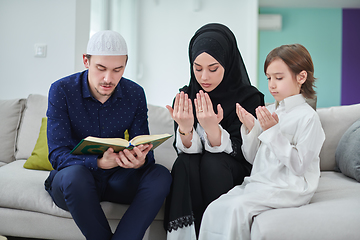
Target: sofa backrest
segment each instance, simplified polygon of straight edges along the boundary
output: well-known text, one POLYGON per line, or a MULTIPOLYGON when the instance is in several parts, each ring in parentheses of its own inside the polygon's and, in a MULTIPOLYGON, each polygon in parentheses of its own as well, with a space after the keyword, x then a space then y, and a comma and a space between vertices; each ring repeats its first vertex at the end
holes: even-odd
MULTIPOLYGON (((148 104, 148 118, 150 134, 160 134, 165 133, 174 134, 174 129, 173 120, 170 115, 168 111, 165 107, 150 105, 152 104, 148 104)), ((154 150, 155 159, 157 163, 161 164, 171 170, 173 164, 177 156, 176 152, 173 146, 174 136, 173 136, 165 142, 154 150)))
MULTIPOLYGON (((26 99, 0 100, 0 153, 0 166, 15 160, 26 159, 31 156, 32 151, 35 146, 38 137, 41 124, 41 119, 45 116, 47 107, 47 96, 32 94, 26 99)), ((333 171, 335 167, 335 152, 340 139, 345 132, 356 120, 360 119, 360 104, 322 108, 317 109, 326 137, 323 147, 320 154, 320 167, 322 171, 333 171)), ((148 104, 149 111, 148 115, 150 134, 156 134, 165 133, 174 134, 173 126, 173 122, 167 109, 164 107, 148 104)), ((174 140, 174 136, 160 146, 154 151, 156 162, 161 164, 170 169, 176 158, 176 153, 172 145, 174 140)))
POLYGON ((356 121, 360 118, 360 104, 356 104, 352 105, 344 106, 340 106, 325 108, 318 108, 317 111, 321 121, 326 137, 324 144, 320 153, 320 169, 323 171, 333 171, 336 165, 335 160, 335 155, 336 149, 341 138, 347 129, 356 121))

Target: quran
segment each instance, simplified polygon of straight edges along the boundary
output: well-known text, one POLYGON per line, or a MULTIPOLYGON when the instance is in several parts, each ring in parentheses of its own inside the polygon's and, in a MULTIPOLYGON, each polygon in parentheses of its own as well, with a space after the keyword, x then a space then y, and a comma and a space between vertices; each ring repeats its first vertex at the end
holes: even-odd
POLYGON ((102 138, 89 136, 81 140, 77 146, 69 153, 77 155, 84 154, 95 154, 99 155, 105 152, 109 148, 113 148, 115 152, 119 152, 125 149, 131 149, 136 146, 143 144, 152 144, 153 146, 151 150, 153 150, 164 142, 173 135, 167 134, 158 134, 156 135, 139 135, 135 137, 129 141, 125 139, 119 138, 102 138))

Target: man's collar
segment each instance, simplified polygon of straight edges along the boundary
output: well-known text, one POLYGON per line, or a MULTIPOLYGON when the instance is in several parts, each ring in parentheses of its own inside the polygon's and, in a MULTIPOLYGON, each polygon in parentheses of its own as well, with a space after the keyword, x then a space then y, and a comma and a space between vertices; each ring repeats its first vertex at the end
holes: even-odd
POLYGON ((115 88, 113 94, 112 92, 111 98, 110 96, 112 102, 115 102, 118 98, 122 98, 122 90, 120 86, 121 82, 121 78, 118 84, 115 88))
POLYGON ((82 84, 82 92, 83 98, 88 98, 92 97, 89 86, 88 82, 87 78, 88 80, 88 70, 86 70, 82 76, 82 80, 81 78, 82 84))

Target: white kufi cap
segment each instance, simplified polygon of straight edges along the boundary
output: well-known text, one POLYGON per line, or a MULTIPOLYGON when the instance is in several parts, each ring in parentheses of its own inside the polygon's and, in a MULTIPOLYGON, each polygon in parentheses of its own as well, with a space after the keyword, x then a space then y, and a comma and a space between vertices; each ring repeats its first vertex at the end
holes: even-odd
POLYGON ((113 31, 109 30, 104 30, 106 31, 101 31, 94 34, 89 40, 86 53, 90 55, 126 55, 128 54, 127 47, 125 40, 118 32, 113 31))

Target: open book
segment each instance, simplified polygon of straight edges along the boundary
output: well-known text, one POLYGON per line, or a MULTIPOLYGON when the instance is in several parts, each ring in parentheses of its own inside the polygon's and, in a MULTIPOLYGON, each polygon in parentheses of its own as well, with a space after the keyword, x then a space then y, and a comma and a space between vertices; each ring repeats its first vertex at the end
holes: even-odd
POLYGON ((115 153, 125 149, 131 149, 136 146, 143 144, 153 144, 152 150, 159 146, 173 135, 167 134, 159 134, 157 135, 139 135, 133 138, 132 140, 128 141, 124 139, 120 138, 104 138, 94 137, 90 136, 83 139, 80 142, 70 153, 78 155, 81 154, 95 154, 99 155, 106 151, 109 148, 113 148, 115 153))

